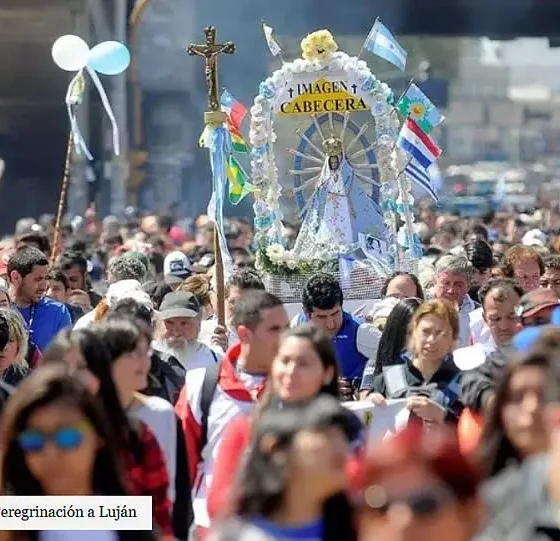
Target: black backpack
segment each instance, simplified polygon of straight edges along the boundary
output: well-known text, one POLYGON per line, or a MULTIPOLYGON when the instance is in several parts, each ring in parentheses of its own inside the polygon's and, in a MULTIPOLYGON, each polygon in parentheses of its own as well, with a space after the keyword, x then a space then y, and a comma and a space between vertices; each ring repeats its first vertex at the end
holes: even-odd
POLYGON ((201 408, 201 443, 200 450, 202 451, 207 443, 208 429, 208 422, 210 409, 217 386, 221 367, 221 362, 218 362, 217 358, 214 352, 212 350, 216 363, 207 368, 204 375, 201 392, 200 406, 201 408))

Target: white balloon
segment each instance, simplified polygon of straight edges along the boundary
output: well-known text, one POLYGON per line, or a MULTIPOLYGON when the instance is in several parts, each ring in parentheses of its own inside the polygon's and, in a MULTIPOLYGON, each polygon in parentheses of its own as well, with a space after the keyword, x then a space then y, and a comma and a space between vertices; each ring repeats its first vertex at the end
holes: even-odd
POLYGON ((52 50, 52 57, 57 66, 66 71, 74 72, 80 70, 85 67, 88 61, 89 53, 90 49, 86 42, 80 37, 73 35, 64 35, 57 39, 53 45, 52 50))

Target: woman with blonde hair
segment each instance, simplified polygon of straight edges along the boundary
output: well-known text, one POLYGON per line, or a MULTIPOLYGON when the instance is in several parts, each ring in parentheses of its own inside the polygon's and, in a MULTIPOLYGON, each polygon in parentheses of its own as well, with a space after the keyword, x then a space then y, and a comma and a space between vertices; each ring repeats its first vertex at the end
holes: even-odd
POLYGON ((6 310, 2 309, 0 312, 0 380, 2 384, 0 387, 0 400, 3 402, 11 393, 15 388, 29 373, 29 368, 26 358, 28 350, 28 335, 22 317, 14 310, 6 310))
POLYGON ((178 290, 180 291, 192 293, 196 297, 204 311, 204 319, 210 318, 215 312, 215 295, 211 285, 209 277, 202 275, 195 275, 188 278, 179 286, 178 290))
POLYGON ((386 399, 405 398, 413 419, 420 419, 424 425, 441 425, 447 422, 456 423, 463 409, 460 394, 461 371, 454 363, 452 353, 459 335, 459 317, 456 304, 441 298, 422 303, 415 313, 410 324, 407 350, 403 355, 403 363, 392 366, 374 379, 369 397, 374 403, 382 405, 386 399))

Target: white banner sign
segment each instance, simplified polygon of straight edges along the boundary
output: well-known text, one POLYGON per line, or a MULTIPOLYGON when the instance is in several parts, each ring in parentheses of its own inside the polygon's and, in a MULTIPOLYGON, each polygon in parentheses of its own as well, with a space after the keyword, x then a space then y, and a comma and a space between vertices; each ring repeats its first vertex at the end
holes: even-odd
POLYGON ((342 72, 319 72, 295 74, 290 84, 285 87, 277 98, 275 110, 279 115, 303 115, 333 113, 356 112, 370 110, 364 101, 358 94, 358 85, 349 81, 347 73, 342 72))
POLYGON ((367 429, 367 435, 368 439, 382 439, 389 437, 406 428, 409 420, 410 412, 406 407, 406 399, 398 399, 396 400, 387 400, 386 405, 382 406, 377 406, 368 400, 351 402, 344 402, 343 404, 357 415, 367 429))

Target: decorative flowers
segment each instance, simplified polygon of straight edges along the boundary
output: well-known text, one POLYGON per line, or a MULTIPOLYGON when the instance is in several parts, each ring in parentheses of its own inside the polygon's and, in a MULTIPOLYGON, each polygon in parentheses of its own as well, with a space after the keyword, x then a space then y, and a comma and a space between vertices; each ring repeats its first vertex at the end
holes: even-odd
POLYGON ((284 253, 285 251, 282 245, 276 243, 269 245, 266 249, 266 255, 271 261, 276 262, 283 260, 284 253))
POLYGON ((324 62, 328 61, 334 53, 338 50, 338 46, 332 34, 328 30, 324 29, 310 34, 301 41, 302 55, 305 60, 324 62))
MULTIPOLYGON (((336 271, 338 254, 348 252, 350 247, 327 245, 314 238, 313 251, 303 259, 293 250, 287 250, 282 246, 281 203, 282 188, 274 154, 274 143, 276 139, 274 122, 279 98, 296 80, 313 80, 312 75, 318 72, 343 72, 348 86, 357 86, 357 93, 370 109, 376 132, 376 155, 381 184, 381 202, 388 238, 394 258, 399 257, 395 248, 397 232, 395 228, 396 214, 399 204, 398 197, 401 191, 396 180, 405 163, 398 160, 394 145, 400 124, 397 114, 392 116, 394 95, 390 87, 376 78, 365 62, 340 51, 331 33, 325 29, 307 36, 302 42, 303 57, 284 64, 261 84, 252 108, 249 136, 253 150, 251 154, 252 182, 257 189, 253 207, 255 216, 256 238, 258 246, 257 259, 258 268, 267 274, 286 276, 311 273, 331 268, 336 271)), ((411 201, 406 209, 410 213, 411 201)), ((406 184, 406 179, 401 179, 400 183, 406 184)))

